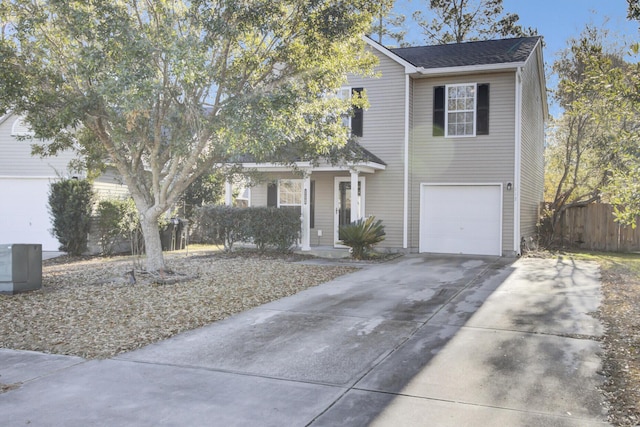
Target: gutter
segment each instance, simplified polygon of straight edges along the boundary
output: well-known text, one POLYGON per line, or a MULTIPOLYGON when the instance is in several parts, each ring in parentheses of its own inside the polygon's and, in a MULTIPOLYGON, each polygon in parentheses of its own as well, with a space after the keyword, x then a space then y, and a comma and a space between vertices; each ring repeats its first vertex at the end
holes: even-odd
POLYGON ((513 247, 517 256, 521 255, 520 240, 520 219, 521 215, 520 198, 521 176, 521 159, 522 127, 522 67, 519 67, 516 72, 516 76, 515 97, 516 101, 515 110, 515 140, 514 179, 513 192, 514 214, 513 247))
POLYGON ((403 249, 408 249, 408 216, 409 208, 408 210, 409 188, 409 121, 410 117, 409 113, 410 103, 410 78, 409 74, 405 74, 405 114, 404 121, 405 119, 404 128, 404 178, 403 189, 404 193, 403 208, 403 249))
POLYGON ((435 76, 457 74, 455 75, 489 72, 516 71, 524 67, 525 62, 517 62, 513 63, 488 64, 480 65, 474 65, 453 67, 431 68, 418 67, 416 70, 420 75, 435 76))

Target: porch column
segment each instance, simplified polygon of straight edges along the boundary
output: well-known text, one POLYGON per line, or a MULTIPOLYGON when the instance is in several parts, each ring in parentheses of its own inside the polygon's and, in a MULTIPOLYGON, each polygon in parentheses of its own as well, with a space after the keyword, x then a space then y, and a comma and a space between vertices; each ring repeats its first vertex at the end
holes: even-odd
POLYGON ((311 182, 310 178, 311 172, 307 171, 304 175, 303 180, 301 213, 301 251, 310 251, 311 232, 310 229, 310 198, 311 182))
POLYGON ((232 206, 232 185, 231 181, 225 181, 225 205, 228 206, 232 206))
POLYGON ((359 211, 358 192, 359 174, 357 170, 351 170, 350 175, 351 173, 351 203, 350 210, 351 214, 350 221, 353 222, 361 218, 359 211))

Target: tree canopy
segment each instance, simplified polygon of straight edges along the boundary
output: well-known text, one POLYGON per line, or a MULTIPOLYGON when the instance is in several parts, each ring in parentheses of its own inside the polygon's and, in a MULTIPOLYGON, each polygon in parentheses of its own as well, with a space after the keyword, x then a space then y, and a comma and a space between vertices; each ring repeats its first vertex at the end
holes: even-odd
POLYGON ((531 28, 524 28, 517 24, 519 15, 511 13, 504 13, 503 0, 429 0, 427 13, 420 11, 415 12, 413 17, 422 29, 426 42, 430 44, 437 44, 460 43, 466 41, 485 40, 495 38, 513 36, 524 36, 535 35, 537 31, 531 28))
MULTIPOLYGON (((380 6, 378 14, 374 19, 372 26, 372 30, 371 37, 375 39, 378 43, 383 44, 383 39, 389 39, 393 41, 398 45, 402 47, 408 45, 404 40, 407 31, 404 27, 406 16, 398 13, 393 10, 395 0, 383 0, 378 2, 380 6)), ((387 42, 384 46, 388 46, 387 42)))
POLYGON ((617 219, 620 223, 635 227, 635 219, 640 211, 638 192, 640 181, 640 98, 638 94, 640 79, 638 64, 624 61, 624 52, 608 44, 604 33, 588 26, 580 37, 571 41, 570 46, 554 64, 553 68, 560 79, 554 97, 565 112, 552 123, 549 145, 546 151, 546 178, 545 199, 551 201, 552 224, 556 223, 561 213, 569 207, 583 205, 597 201, 605 201, 613 203, 617 219))
POLYGON ((340 117, 351 107, 336 97, 326 96, 344 83, 347 73, 362 73, 371 70, 374 59, 365 53, 361 35, 369 32, 372 17, 378 15, 378 6, 365 0, 341 1, 315 0, 155 0, 6 0, 0 4, 0 56, 0 115, 8 110, 23 114, 37 137, 51 142, 40 150, 47 155, 74 146, 95 166, 105 160, 117 168, 133 197, 141 217, 149 271, 164 268, 157 224, 157 220, 198 176, 242 155, 250 155, 257 160, 289 162, 294 158, 317 159, 345 144, 348 138, 340 117))

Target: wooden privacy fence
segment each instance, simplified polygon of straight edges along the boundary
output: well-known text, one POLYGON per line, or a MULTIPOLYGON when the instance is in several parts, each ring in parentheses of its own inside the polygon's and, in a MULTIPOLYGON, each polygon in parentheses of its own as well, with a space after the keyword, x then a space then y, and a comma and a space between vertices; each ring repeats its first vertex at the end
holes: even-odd
POLYGON ((623 226, 614 221, 613 207, 608 204, 593 203, 582 207, 572 207, 563 212, 556 230, 560 238, 561 246, 566 246, 595 251, 612 251, 625 252, 640 251, 640 218, 636 229, 623 226))

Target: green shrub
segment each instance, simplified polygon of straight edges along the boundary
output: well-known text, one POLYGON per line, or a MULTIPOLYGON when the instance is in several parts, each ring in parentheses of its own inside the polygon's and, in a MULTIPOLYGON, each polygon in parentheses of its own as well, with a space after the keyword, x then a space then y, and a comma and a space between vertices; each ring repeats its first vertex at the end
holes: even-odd
POLYGON ((61 244, 59 249, 72 255, 79 255, 86 251, 91 220, 92 202, 94 196, 91 183, 86 180, 66 179, 51 183, 48 201, 49 205, 49 210, 53 224, 52 235, 56 237, 61 244))
POLYGON ((227 206, 215 205, 205 205, 197 209, 197 221, 202 233, 202 238, 204 242, 215 243, 223 243, 226 251, 232 251, 234 243, 245 239, 245 233, 247 216, 243 209, 235 208, 227 206))
POLYGON ((267 247, 272 247, 281 252, 286 252, 295 244, 299 237, 301 224, 300 217, 300 213, 295 209, 268 207, 257 207, 253 208, 246 208, 249 212, 249 221, 247 233, 260 251, 265 251, 267 247))
POLYGON ((361 219, 347 225, 341 226, 339 232, 341 239, 340 243, 351 248, 351 256, 355 259, 360 260, 364 258, 374 245, 384 240, 385 236, 384 227, 381 220, 376 221, 374 216, 361 219))
POLYGON ((97 225, 101 248, 103 254, 108 255, 112 254, 115 244, 121 239, 128 239, 134 248, 132 240, 138 240, 140 233, 140 225, 137 210, 132 199, 127 199, 110 199, 99 201, 97 209, 97 225))
POLYGON ((223 243, 226 251, 232 251, 235 242, 254 243, 260 252, 272 247, 280 251, 287 251, 297 241, 300 231, 300 215, 297 211, 289 209, 278 209, 270 207, 258 207, 242 208, 213 205, 208 205, 197 209, 197 226, 202 234, 201 238, 204 242, 215 243, 223 243))

